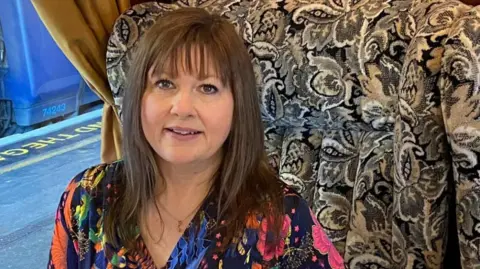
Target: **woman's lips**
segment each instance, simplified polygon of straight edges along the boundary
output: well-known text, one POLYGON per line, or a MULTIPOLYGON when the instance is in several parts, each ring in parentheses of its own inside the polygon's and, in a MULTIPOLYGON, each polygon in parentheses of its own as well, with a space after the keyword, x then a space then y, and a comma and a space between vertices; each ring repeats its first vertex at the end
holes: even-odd
POLYGON ((184 141, 189 141, 197 138, 202 132, 194 129, 186 128, 178 128, 175 127, 171 128, 167 128, 165 129, 168 135, 177 140, 184 141))

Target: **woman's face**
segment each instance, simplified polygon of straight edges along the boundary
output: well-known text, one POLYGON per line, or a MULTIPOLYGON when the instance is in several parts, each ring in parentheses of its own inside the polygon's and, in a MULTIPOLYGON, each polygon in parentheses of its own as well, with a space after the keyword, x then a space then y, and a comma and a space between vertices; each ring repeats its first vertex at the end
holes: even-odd
MULTIPOLYGON (((148 142, 159 157, 160 163, 179 165, 202 163, 206 161, 218 161, 222 155, 221 149, 230 132, 232 121, 234 105, 233 94, 229 86, 222 84, 211 64, 208 65, 206 78, 197 78, 195 67, 200 68, 201 63, 198 56, 191 60, 193 74, 186 72, 186 61, 180 57, 177 77, 167 73, 155 74, 151 69, 148 75, 147 87, 142 100, 142 113, 141 118, 144 134, 148 142)), ((198 53, 191 53, 191 55, 198 55, 198 53)))

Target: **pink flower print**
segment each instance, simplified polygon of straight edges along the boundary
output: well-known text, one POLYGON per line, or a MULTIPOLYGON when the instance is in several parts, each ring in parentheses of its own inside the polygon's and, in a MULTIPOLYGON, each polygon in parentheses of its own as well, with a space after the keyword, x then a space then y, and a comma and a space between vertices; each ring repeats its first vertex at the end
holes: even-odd
POLYGON ((331 248, 332 244, 328 237, 327 237, 325 233, 320 225, 313 225, 312 228, 312 234, 314 242, 313 244, 315 248, 323 254, 327 254, 331 248))
POLYGON ((343 259, 337 250, 333 247, 332 248, 329 252, 329 258, 328 256, 329 263, 333 269, 344 269, 344 263, 343 259))
POLYGON ((318 250, 321 254, 328 254, 329 263, 333 269, 339 269, 344 268, 344 263, 342 258, 328 237, 319 223, 317 219, 311 211, 314 224, 312 227, 312 234, 314 242, 313 244, 314 248, 318 250))
POLYGON ((287 215, 285 215, 282 229, 281 233, 281 237, 284 238, 286 238, 291 227, 291 218, 287 215))
POLYGON ((80 252, 79 244, 78 241, 74 241, 73 244, 74 244, 74 248, 77 254, 78 253, 80 252))
POLYGON ((280 234, 280 239, 277 245, 267 244, 268 225, 269 226, 267 218, 263 219, 258 233, 259 237, 257 244, 257 248, 265 261, 269 261, 274 258, 278 258, 283 255, 285 247, 285 240, 288 235, 289 230, 291 226, 291 220, 289 216, 285 214, 282 230, 280 234))

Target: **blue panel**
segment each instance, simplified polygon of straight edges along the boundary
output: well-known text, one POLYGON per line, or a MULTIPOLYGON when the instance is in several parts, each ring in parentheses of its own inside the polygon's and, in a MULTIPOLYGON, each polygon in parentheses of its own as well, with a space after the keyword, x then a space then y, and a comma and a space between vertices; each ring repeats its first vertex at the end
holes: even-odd
MULTIPOLYGON (((9 69, 5 77, 6 98, 13 101, 15 116, 18 125, 28 126, 76 111, 77 103, 77 95, 81 79, 80 75, 58 47, 39 18, 30 0, 0 0, 0 18, 3 28, 9 69)), ((97 101, 98 99, 87 86, 81 103, 97 101)))

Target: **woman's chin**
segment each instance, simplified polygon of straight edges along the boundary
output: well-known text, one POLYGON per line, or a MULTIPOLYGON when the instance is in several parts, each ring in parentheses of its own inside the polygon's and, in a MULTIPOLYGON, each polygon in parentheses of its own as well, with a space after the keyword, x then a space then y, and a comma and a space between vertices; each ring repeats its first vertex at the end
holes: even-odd
POLYGON ((194 156, 182 155, 176 155, 174 156, 169 156, 166 158, 162 158, 163 161, 170 165, 186 165, 193 164, 199 161, 194 156))

